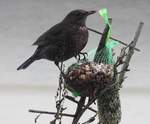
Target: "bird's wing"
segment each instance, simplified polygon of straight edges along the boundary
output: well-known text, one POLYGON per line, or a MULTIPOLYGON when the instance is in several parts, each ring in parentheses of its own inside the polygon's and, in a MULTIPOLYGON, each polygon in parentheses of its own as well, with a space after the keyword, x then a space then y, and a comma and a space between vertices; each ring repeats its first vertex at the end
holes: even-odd
POLYGON ((47 31, 40 36, 36 41, 36 42, 33 43, 33 45, 43 46, 48 45, 52 45, 59 44, 59 42, 63 42, 65 39, 65 33, 63 29, 64 26, 60 23, 57 24, 47 31))

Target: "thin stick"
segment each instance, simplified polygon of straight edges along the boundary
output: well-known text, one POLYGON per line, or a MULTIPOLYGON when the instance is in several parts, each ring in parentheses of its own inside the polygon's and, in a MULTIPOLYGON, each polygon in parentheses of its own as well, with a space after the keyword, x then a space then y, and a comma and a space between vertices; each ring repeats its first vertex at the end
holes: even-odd
POLYGON ((82 109, 85 103, 86 97, 80 97, 80 99, 75 113, 75 116, 72 123, 76 122, 76 117, 78 117, 78 115, 82 109))
MULTIPOLYGON (((58 113, 56 112, 50 112, 46 111, 36 110, 30 109, 29 112, 34 113, 46 114, 50 114, 54 115, 58 113)), ((74 115, 70 114, 63 113, 60 115, 64 116, 69 117, 74 117, 74 115)))
MULTIPOLYGON (((69 96, 65 96, 65 98, 73 102, 78 104, 79 102, 74 99, 73 98, 69 96)), ((88 107, 88 109, 95 113, 97 113, 97 111, 90 107, 88 107)), ((85 107, 84 105, 83 107, 85 107)))
MULTIPOLYGON (((109 38, 116 41, 117 41, 122 44, 126 46, 128 46, 128 44, 127 44, 122 41, 112 37, 109 38)), ((91 28, 88 28, 88 30, 101 35, 104 34, 91 28)), ((137 51, 139 51, 141 50, 137 48, 133 48, 137 51)))
POLYGON ((141 32, 142 28, 144 24, 145 23, 141 22, 140 23, 134 37, 134 39, 129 45, 129 49, 125 59, 125 61, 121 69, 122 74, 121 72, 118 78, 118 81, 117 81, 120 85, 121 87, 123 80, 124 82, 124 78, 126 71, 124 70, 127 70, 129 65, 129 63, 133 54, 134 54, 134 49, 135 47, 141 32))
POLYGON ((88 124, 93 122, 94 120, 95 122, 95 118, 97 115, 96 113, 94 116, 89 119, 85 122, 81 123, 84 124, 88 124))

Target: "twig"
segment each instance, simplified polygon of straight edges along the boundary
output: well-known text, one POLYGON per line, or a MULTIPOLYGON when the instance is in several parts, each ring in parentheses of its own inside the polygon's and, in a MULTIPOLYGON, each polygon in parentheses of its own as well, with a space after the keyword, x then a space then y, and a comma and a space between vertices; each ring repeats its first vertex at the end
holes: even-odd
POLYGON ((121 50, 120 54, 117 58, 117 60, 115 64, 114 63, 114 68, 117 69, 117 67, 121 65, 122 64, 124 64, 124 61, 123 60, 126 55, 126 51, 127 47, 123 47, 121 50))
POLYGON ((35 124, 37 123, 37 121, 41 115, 41 114, 42 113, 38 114, 34 120, 35 124))
POLYGON ((94 120, 95 122, 95 118, 97 115, 96 113, 95 115, 85 122, 81 124, 89 124, 93 122, 94 120))
MULTIPOLYGON (((66 98, 67 99, 73 102, 78 104, 79 102, 74 99, 70 96, 65 96, 66 98)), ((90 107, 88 107, 88 109, 95 113, 97 113, 97 111, 90 107)), ((85 106, 86 105, 82 106, 85 107, 85 106)))
POLYGON ((83 97, 81 96, 80 100, 79 100, 77 108, 75 114, 75 116, 72 123, 74 123, 72 124, 76 123, 76 117, 78 117, 78 115, 82 109, 85 103, 86 97, 83 97))
POLYGON ((77 124, 79 120, 83 114, 87 109, 97 98, 97 97, 94 98, 90 100, 92 101, 89 101, 87 105, 78 113, 78 117, 77 115, 76 118, 72 124, 77 124))
MULTIPOLYGON (((36 110, 30 109, 29 112, 34 113, 46 114, 50 114, 55 115, 57 113, 55 112, 50 112, 46 111, 36 110)), ((70 117, 74 117, 74 115, 70 114, 62 113, 62 116, 70 117)))
POLYGON ((67 94, 66 90, 64 86, 64 82, 63 73, 61 72, 64 72, 63 63, 61 63, 60 71, 61 69, 59 80, 59 85, 56 95, 55 100, 56 98, 56 107, 57 111, 55 115, 55 119, 49 123, 54 123, 55 124, 57 119, 58 121, 59 119, 59 123, 61 124, 62 114, 62 112, 67 108, 63 108, 64 101, 65 99, 65 95, 67 94))
POLYGON ((120 86, 121 86, 124 79, 124 78, 126 71, 123 70, 127 70, 127 69, 129 65, 129 63, 133 54, 134 54, 134 49, 138 40, 140 34, 143 26, 144 24, 145 23, 141 22, 140 23, 137 30, 135 34, 134 40, 130 43, 129 48, 129 49, 125 58, 125 61, 121 69, 122 74, 121 72, 118 78, 118 82, 117 80, 118 84, 120 84, 120 86))
MULTIPOLYGON (((116 41, 117 41, 122 44, 126 46, 128 46, 128 44, 127 44, 122 41, 112 37, 109 38, 116 41)), ((88 28, 88 30, 101 35, 104 34, 91 28, 88 28)), ((133 48, 137 51, 139 51, 141 50, 137 48, 133 48)))

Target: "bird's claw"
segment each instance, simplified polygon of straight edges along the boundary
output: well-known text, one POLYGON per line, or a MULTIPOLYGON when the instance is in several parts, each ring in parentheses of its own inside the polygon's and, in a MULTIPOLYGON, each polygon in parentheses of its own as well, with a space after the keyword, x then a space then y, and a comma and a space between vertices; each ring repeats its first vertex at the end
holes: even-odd
POLYGON ((86 60, 87 55, 88 56, 87 52, 83 52, 83 53, 80 52, 79 54, 83 55, 83 60, 86 60))
POLYGON ((74 57, 79 61, 82 60, 87 60, 87 58, 85 58, 89 55, 85 52, 82 53, 81 51, 79 54, 74 57), (83 58, 80 56, 83 55, 83 58))

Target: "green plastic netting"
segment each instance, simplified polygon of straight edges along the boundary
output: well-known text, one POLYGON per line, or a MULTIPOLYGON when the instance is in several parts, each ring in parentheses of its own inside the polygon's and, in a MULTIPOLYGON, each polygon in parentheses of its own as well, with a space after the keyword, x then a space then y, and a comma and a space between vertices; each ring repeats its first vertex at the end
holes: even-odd
POLYGON ((110 39, 111 34, 112 30, 111 25, 109 22, 109 18, 108 13, 106 8, 99 10, 99 14, 103 19, 106 25, 107 23, 109 27, 110 28, 106 39, 105 46, 96 54, 96 50, 96 48, 92 50, 89 52, 88 51, 89 59, 94 58, 94 55, 95 57, 96 59, 94 59, 98 62, 101 62, 105 64, 114 64, 113 55, 112 48, 114 48, 117 44, 118 46, 118 42, 110 39), (95 56, 95 55, 95 54, 97 55, 95 56))

